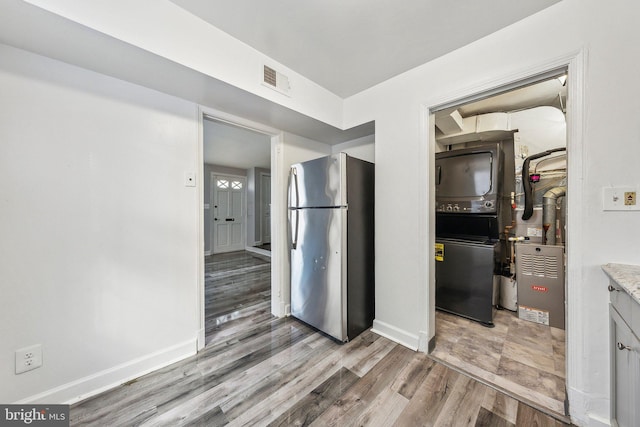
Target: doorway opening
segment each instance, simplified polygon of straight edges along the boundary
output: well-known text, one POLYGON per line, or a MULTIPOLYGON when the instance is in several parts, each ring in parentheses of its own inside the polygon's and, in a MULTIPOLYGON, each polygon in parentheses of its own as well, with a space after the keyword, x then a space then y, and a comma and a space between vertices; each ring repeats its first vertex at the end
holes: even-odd
POLYGON ((202 211, 203 257, 201 271, 201 333, 199 348, 218 342, 233 331, 251 329, 251 319, 262 313, 270 314, 272 305, 272 281, 271 252, 263 247, 265 221, 271 230, 271 215, 265 220, 265 204, 270 207, 271 193, 271 166, 275 132, 256 128, 203 113, 202 124, 202 158, 203 162, 202 211))
POLYGON ((566 238, 570 225, 567 219, 568 170, 567 163, 567 67, 562 67, 518 83, 431 109, 431 134, 435 139, 435 242, 435 345, 431 353, 433 357, 551 415, 563 417, 568 416, 566 346, 568 299, 565 256, 566 238), (478 167, 481 156, 471 156, 481 151, 496 153, 489 161, 500 163, 498 169, 478 167), (489 318, 476 316, 478 304, 486 306, 489 318), (496 204, 486 196, 498 186, 496 204), (480 187, 468 186, 464 181, 465 176, 480 187), (529 296, 532 289, 541 295, 529 296), (497 153, 488 147, 497 147, 497 153))

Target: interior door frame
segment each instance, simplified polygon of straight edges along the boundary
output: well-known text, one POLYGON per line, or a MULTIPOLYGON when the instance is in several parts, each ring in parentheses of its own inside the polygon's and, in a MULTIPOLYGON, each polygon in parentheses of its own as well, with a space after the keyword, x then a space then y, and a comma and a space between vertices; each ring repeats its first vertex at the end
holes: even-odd
POLYGON ((525 81, 564 67, 568 70, 567 115, 567 179, 570 190, 567 194, 567 222, 569 226, 566 240, 565 301, 572 301, 566 307, 566 382, 569 401, 579 400, 579 380, 584 367, 581 354, 583 343, 582 330, 579 325, 583 323, 581 310, 582 296, 580 290, 583 266, 580 249, 582 245, 583 221, 580 212, 582 205, 584 162, 582 146, 585 118, 585 65, 588 51, 582 49, 503 75, 496 79, 437 97, 422 104, 419 166, 420 170, 419 195, 421 209, 419 235, 424 243, 420 248, 421 258, 430 260, 419 267, 418 279, 423 285, 419 305, 420 313, 425 313, 420 325, 418 351, 431 352, 435 343, 435 184, 429 177, 433 176, 436 149, 434 112, 446 104, 462 103, 478 96, 510 87, 515 87, 525 81))
POLYGON ((244 223, 243 222, 242 239, 242 248, 246 247, 247 235, 247 222, 248 218, 247 203, 248 199, 247 188, 247 176, 236 175, 234 174, 220 173, 213 171, 210 174, 210 188, 211 192, 210 197, 210 205, 213 206, 213 209, 210 208, 210 230, 211 254, 215 254, 214 225, 214 209, 216 209, 214 201, 215 201, 214 194, 217 190, 217 183, 215 183, 215 176, 237 178, 243 180, 243 211, 242 215, 244 223))
MULTIPOLYGON (((260 240, 261 244, 265 244, 264 239, 264 204, 265 206, 264 199, 264 194, 262 184, 263 186, 263 180, 268 176, 270 182, 272 179, 271 173, 260 172, 260 187, 261 185, 260 192, 260 240)), ((270 231, 269 239, 271 242, 271 229, 270 231)), ((271 206, 271 196, 269 199, 269 203, 271 206)), ((269 183, 272 184, 272 182, 269 183)), ((271 217, 271 212, 270 216, 271 217)))
MULTIPOLYGON (((288 165, 284 165, 284 139, 282 131, 241 117, 199 105, 197 113, 199 138, 198 142, 197 169, 199 177, 204 177, 204 119, 211 119, 246 128, 267 135, 271 138, 271 200, 272 204, 271 219, 271 232, 272 236, 271 257, 271 313, 280 318, 286 314, 285 309, 288 304, 289 292, 285 285, 288 281, 288 247, 286 241, 286 192, 288 165)), ((197 302, 197 351, 203 350, 205 343, 205 301, 204 290, 205 286, 204 215, 204 179, 197 179, 196 185, 199 196, 197 213, 198 231, 198 261, 196 286, 198 295, 197 302)))

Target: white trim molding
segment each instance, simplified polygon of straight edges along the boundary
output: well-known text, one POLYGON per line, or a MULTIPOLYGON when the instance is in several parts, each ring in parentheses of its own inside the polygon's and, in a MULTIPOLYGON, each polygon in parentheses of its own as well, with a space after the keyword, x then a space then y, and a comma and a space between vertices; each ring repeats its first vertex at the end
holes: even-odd
POLYGON ((413 350, 417 351, 420 345, 420 337, 416 335, 403 330, 387 323, 374 319, 371 331, 375 333, 413 350))
POLYGON ((196 354, 197 350, 197 338, 184 342, 96 373, 62 385, 53 389, 26 398, 14 403, 19 404, 31 404, 47 402, 62 402, 66 404, 72 404, 96 395, 154 371, 162 368, 196 354))
POLYGON ((583 49, 568 61, 567 135, 568 183, 567 200, 566 287, 566 309, 566 363, 567 391, 572 422, 579 425, 600 425, 601 421, 588 412, 593 405, 593 396, 584 396, 584 380, 587 369, 584 362, 583 353, 584 346, 583 313, 580 308, 584 306, 582 293, 584 261, 582 257, 583 239, 583 218, 581 214, 583 207, 584 177, 583 139, 585 124, 585 77, 588 52, 583 49))
MULTIPOLYGON (((567 387, 569 398, 571 420, 579 425, 587 425, 591 418, 587 412, 588 405, 578 404, 584 401, 589 402, 588 396, 580 396, 585 385, 579 383, 584 376, 585 368, 582 353, 584 343, 582 326, 582 296, 581 291, 583 263, 580 249, 582 245, 583 219, 580 213, 584 188, 583 181, 583 152, 582 145, 585 123, 585 67, 587 55, 586 49, 580 49, 532 66, 526 66, 516 71, 453 92, 430 100, 422 104, 422 124, 420 153, 429 153, 419 158, 420 176, 426 177, 422 183, 424 187, 433 190, 433 184, 429 178, 435 155, 435 137, 429 130, 434 125, 431 113, 442 106, 469 101, 481 95, 497 91, 507 87, 515 88, 519 82, 531 81, 550 72, 564 68, 568 70, 567 129, 568 170, 567 219, 568 229, 566 251, 567 255, 566 300, 571 302, 567 307, 566 351, 567 387)), ((419 214, 421 224, 428 224, 428 237, 420 249, 422 258, 430 260, 428 272, 420 271, 420 279, 422 283, 428 283, 428 324, 428 337, 435 337, 435 323, 433 319, 435 286, 434 279, 435 263, 432 250, 435 242, 435 230, 433 218, 434 204, 433 195, 427 203, 422 203, 419 214)), ((425 199, 424 193, 420 198, 425 199)))
POLYGON ((286 170, 284 163, 284 133, 272 134, 271 143, 271 202, 272 206, 271 215, 271 288, 272 298, 271 310, 273 315, 283 317, 289 314, 288 306, 290 305, 289 274, 289 253, 287 239, 287 223, 286 200, 288 173, 288 164, 286 170))
POLYGON ((205 344, 205 325, 204 321, 205 317, 204 305, 205 295, 205 266, 204 257, 211 253, 205 253, 204 218, 204 187, 204 125, 203 118, 205 114, 202 107, 198 107, 197 112, 198 142, 196 159, 197 163, 196 168, 199 179, 196 179, 196 189, 198 193, 197 220, 197 239, 198 249, 196 291, 196 295, 198 295, 198 305, 196 309, 199 315, 198 325, 197 346, 198 351, 204 348, 205 344))
MULTIPOLYGON (((280 235, 286 235, 286 212, 283 204, 277 204, 282 198, 275 189, 286 187, 286 176, 283 170, 283 156, 282 152, 283 134, 280 130, 240 117, 228 113, 199 105, 198 111, 199 135, 199 144, 198 148, 201 157, 204 149, 204 120, 208 118, 262 133, 271 137, 272 205, 277 207, 272 210, 271 220, 272 230, 272 236, 278 236, 272 242, 272 248, 271 255, 272 259, 271 278, 272 293, 271 300, 272 314, 281 317, 285 315, 284 306, 290 301, 283 299, 289 295, 283 291, 285 279, 283 266, 287 261, 286 244, 280 235)), ((199 318, 199 329, 198 350, 204 348, 205 343, 204 330, 205 326, 204 269, 204 237, 201 243, 199 240, 198 302, 199 318)), ((198 187, 201 194, 198 211, 201 216, 199 234, 204 235, 204 210, 203 187, 198 187)), ((200 160, 201 176, 205 173, 202 158, 200 160)))

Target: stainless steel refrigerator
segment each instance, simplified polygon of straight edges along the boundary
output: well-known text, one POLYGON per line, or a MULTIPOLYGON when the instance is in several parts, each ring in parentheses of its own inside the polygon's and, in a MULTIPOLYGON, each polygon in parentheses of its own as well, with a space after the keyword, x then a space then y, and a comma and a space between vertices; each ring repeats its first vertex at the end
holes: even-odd
POLYGON ((340 153, 293 165, 290 171, 288 205, 291 257, 291 315, 343 342, 353 338, 372 325, 374 313, 374 164, 340 153))

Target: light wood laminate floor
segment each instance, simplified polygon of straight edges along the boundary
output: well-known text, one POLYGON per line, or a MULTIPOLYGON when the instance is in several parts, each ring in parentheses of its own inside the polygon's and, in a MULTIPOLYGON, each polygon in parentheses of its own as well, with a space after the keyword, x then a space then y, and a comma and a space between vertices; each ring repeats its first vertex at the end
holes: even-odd
POLYGON ((270 315, 268 262, 243 252, 207 258, 207 347, 196 355, 71 406, 71 425, 130 426, 214 426, 223 425, 302 426, 558 426, 562 423, 421 353, 415 352, 368 331, 346 344, 339 344, 293 318, 276 318, 270 315), (246 300, 233 291, 237 288, 247 289, 246 300), (237 268, 245 272, 237 275, 232 271, 237 268))
POLYGON ((496 310, 494 317, 495 328, 488 328, 480 324, 461 317, 440 311, 436 311, 436 344, 431 356, 510 393, 519 399, 559 415, 565 415, 565 330, 551 327, 519 319, 516 314, 507 310, 496 310))
POLYGON ((271 271, 270 258, 257 254, 244 251, 219 254, 205 257, 205 341, 207 345, 214 341, 250 326, 256 318, 270 318, 271 306, 270 277, 271 271))

